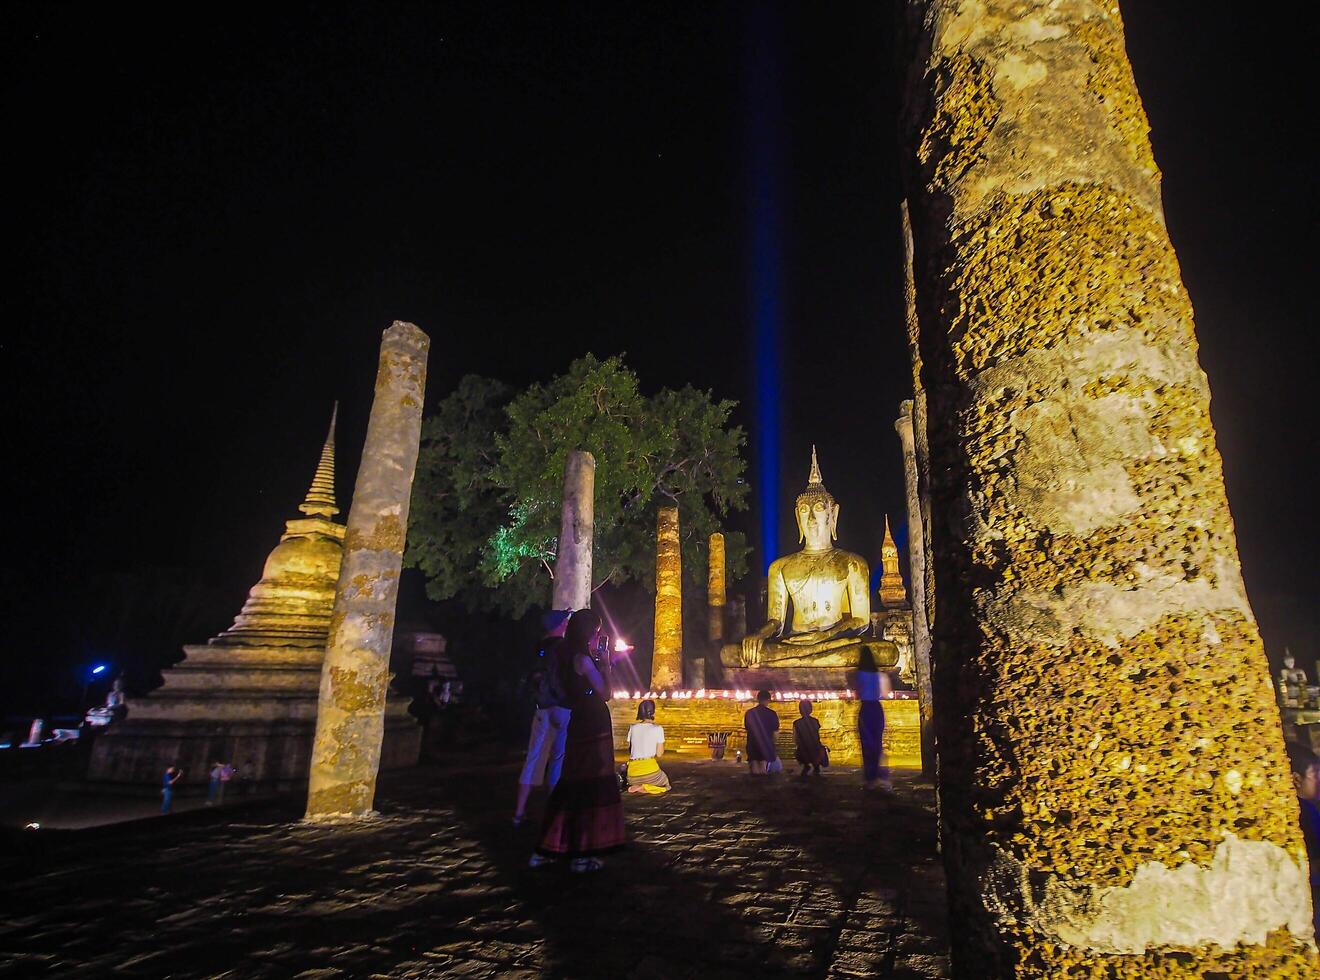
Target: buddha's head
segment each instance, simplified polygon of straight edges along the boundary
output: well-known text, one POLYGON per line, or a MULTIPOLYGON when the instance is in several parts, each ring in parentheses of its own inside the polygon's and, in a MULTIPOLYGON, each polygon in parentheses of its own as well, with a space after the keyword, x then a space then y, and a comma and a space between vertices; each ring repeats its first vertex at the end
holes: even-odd
POLYGON ((823 484, 814 446, 807 489, 796 498, 795 517, 799 531, 799 543, 805 542, 805 551, 824 551, 832 547, 831 543, 837 536, 837 525, 839 506, 823 484))

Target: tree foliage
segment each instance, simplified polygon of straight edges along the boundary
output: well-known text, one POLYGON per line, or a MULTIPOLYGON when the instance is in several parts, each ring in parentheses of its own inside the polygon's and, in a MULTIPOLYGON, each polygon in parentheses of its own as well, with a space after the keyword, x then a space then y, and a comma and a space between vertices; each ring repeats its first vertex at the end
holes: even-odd
MULTIPOLYGON (((745 509, 748 489, 743 479, 743 429, 728 424, 735 402, 713 400, 711 394, 688 387, 643 395, 636 375, 617 356, 602 361, 589 354, 573 362, 564 374, 518 393, 491 379, 468 375, 424 422, 409 530, 408 563, 424 571, 432 599, 462 598, 471 609, 496 608, 515 616, 549 603, 560 518, 564 463, 570 449, 585 449, 596 457, 593 587, 634 581, 654 589, 655 521, 658 506, 679 505, 685 571, 696 581, 704 578, 708 536, 731 511, 745 509)), ((741 534, 725 532, 730 578, 745 573, 747 550, 741 534)))

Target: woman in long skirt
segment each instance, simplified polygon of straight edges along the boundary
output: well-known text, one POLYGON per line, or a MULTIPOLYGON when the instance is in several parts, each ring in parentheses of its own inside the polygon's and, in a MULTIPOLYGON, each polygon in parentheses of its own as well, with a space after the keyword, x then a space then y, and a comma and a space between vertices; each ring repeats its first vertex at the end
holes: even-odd
POLYGON ((601 856, 625 844, 623 805, 614 766, 612 722, 606 700, 606 683, 593 654, 597 649, 601 628, 600 618, 588 608, 572 613, 563 642, 555 648, 548 669, 561 670, 565 689, 569 691, 571 708, 562 773, 547 802, 539 843, 529 862, 535 868, 563 858, 569 858, 572 872, 598 871, 603 865, 601 856))

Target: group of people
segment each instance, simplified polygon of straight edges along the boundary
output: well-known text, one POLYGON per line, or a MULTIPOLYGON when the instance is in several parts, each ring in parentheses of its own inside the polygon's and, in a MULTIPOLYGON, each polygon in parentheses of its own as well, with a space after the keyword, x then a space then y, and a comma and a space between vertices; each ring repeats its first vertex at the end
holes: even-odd
MULTIPOLYGON (((553 610, 542 619, 546 635, 538 652, 537 664, 529 679, 536 700, 526 760, 519 779, 513 824, 522 825, 532 789, 543 784, 550 788, 537 845, 528 863, 533 869, 566 860, 573 872, 591 872, 603 868, 603 855, 622 846, 625 840, 621 780, 614 767, 612 720, 606 700, 612 661, 599 616, 588 608, 572 612, 553 610)), ((860 704, 859 729, 866 788, 890 788, 883 755, 884 713, 881 700, 890 690, 888 676, 879 670, 868 651, 864 651, 855 683, 860 704)), ((643 699, 628 733, 629 757, 623 780, 631 794, 662 794, 672 787, 658 760, 664 755, 664 730, 655 721, 655 702, 643 699)), ((758 692, 757 705, 744 715, 750 773, 762 775, 782 769, 774 743, 779 724, 768 690, 758 692)), ((803 776, 829 765, 829 750, 822 742, 810 699, 799 702, 800 718, 794 722, 795 756, 803 776)))
MULTIPOLYGON (((209 771, 207 806, 222 805, 228 785, 239 771, 230 764, 216 760, 209 771)), ((168 814, 172 812, 173 800, 176 786, 184 776, 184 770, 178 766, 170 765, 163 773, 161 787, 161 814, 168 814)))
MULTIPOLYGON (((888 674, 879 670, 871 652, 864 648, 854 682, 859 702, 858 733, 863 759, 864 786, 868 789, 891 790, 888 768, 884 764, 883 742, 885 719, 882 701, 892 689, 888 674)), ((769 705, 772 697, 768 690, 760 690, 757 695, 757 705, 744 714, 744 722, 749 767, 752 775, 768 775, 782 770, 775 743, 775 736, 780 726, 779 717, 769 705)), ((813 716, 813 702, 803 698, 798 704, 800 716, 793 724, 795 760, 801 767, 800 776, 819 775, 822 768, 829 765, 829 748, 822 743, 820 722, 813 716)))

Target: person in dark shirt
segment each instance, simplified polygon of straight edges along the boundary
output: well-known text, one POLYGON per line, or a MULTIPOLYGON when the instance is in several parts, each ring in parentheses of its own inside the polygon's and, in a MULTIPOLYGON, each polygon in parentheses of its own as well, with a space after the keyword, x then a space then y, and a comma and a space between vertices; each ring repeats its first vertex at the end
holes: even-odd
POLYGON ((525 765, 520 775, 513 821, 515 826, 522 824, 532 788, 544 784, 552 790, 559 779, 563 764, 568 725, 571 715, 568 696, 559 680, 565 673, 557 665, 556 653, 565 631, 570 614, 568 610, 551 610, 542 617, 545 636, 538 651, 537 661, 528 678, 528 686, 534 691, 536 702, 525 765))
POLYGON ((813 717, 813 706, 811 700, 803 699, 798 703, 801 717, 792 723, 796 748, 795 759, 801 766, 801 775, 805 777, 810 769, 816 775, 820 775, 822 764, 828 762, 820 736, 821 725, 819 721, 813 717))
POLYGON ((1320 758, 1304 746, 1290 741, 1286 746, 1290 760, 1293 781, 1299 798, 1300 821, 1310 868, 1310 882, 1312 891, 1314 924, 1318 940, 1320 940, 1320 758))
POLYGON ((757 693, 757 705, 746 713, 744 719, 747 742, 747 756, 751 774, 764 776, 778 759, 775 743, 775 734, 779 728, 779 719, 776 713, 768 706, 771 696, 769 691, 763 690, 757 693))

